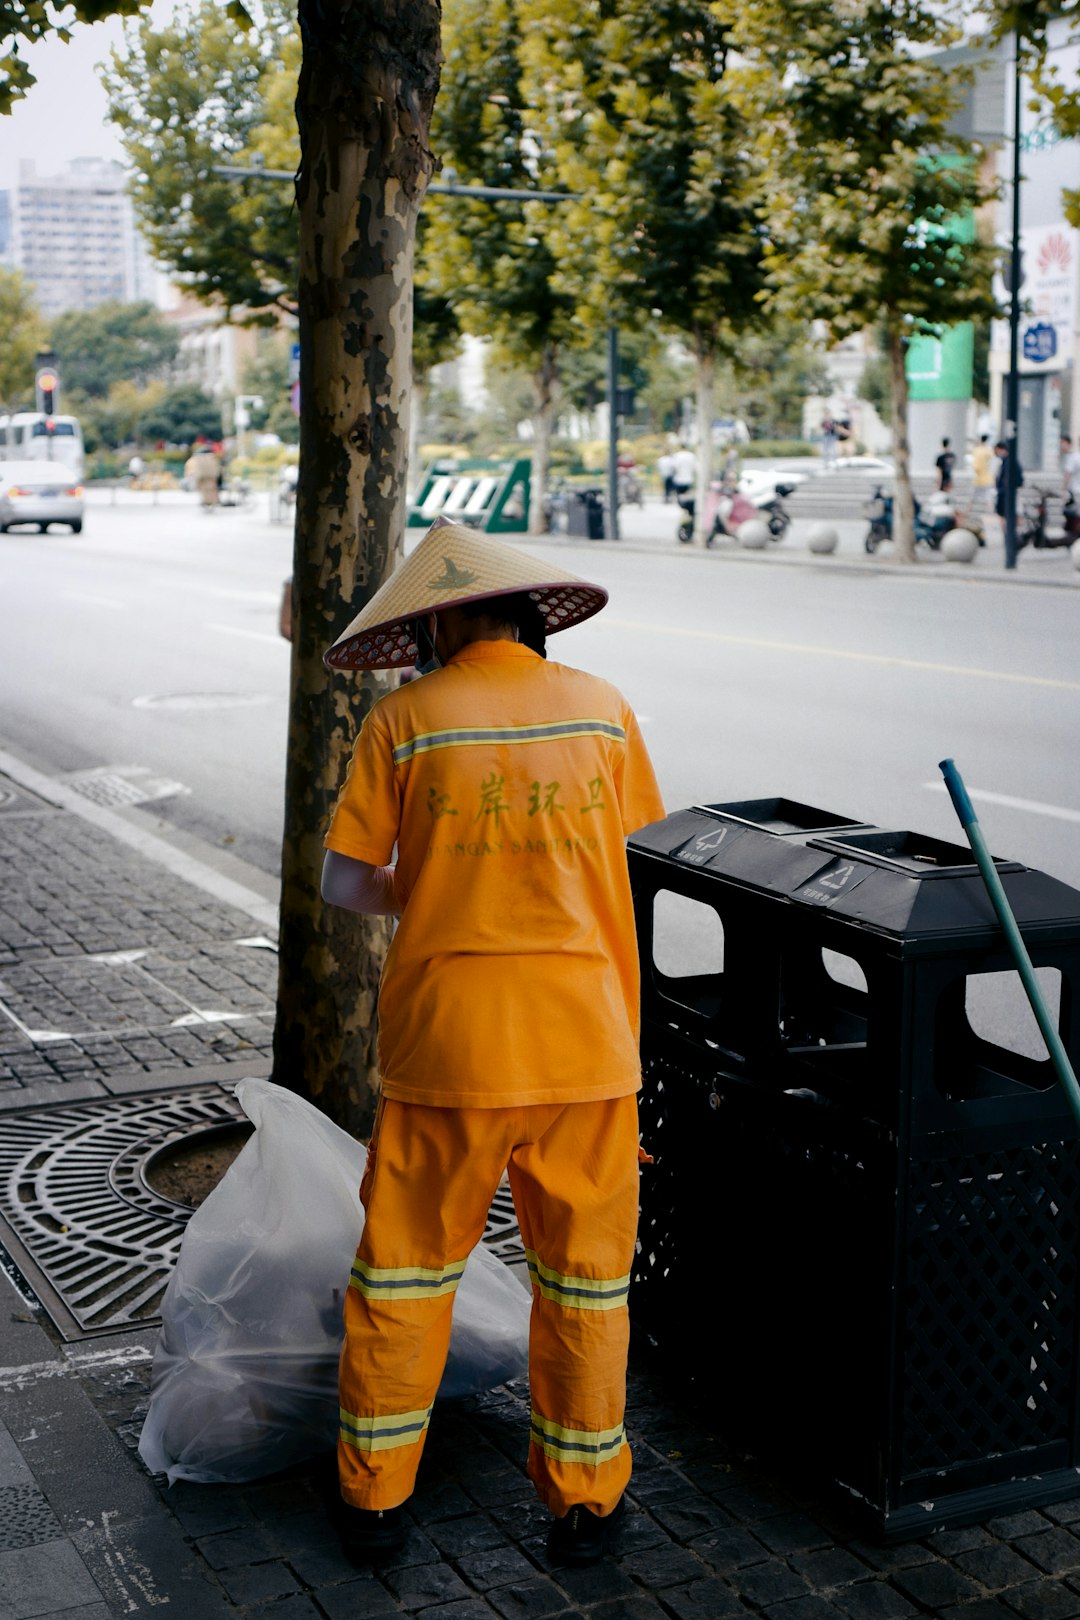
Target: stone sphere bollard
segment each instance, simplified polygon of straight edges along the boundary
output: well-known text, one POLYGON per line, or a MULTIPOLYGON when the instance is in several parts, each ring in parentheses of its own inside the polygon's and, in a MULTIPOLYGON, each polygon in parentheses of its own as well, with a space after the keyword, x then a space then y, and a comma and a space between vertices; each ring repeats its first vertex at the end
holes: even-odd
POLYGON ((941 543, 941 554, 946 561, 970 563, 976 555, 978 548, 978 538, 971 530, 960 528, 954 528, 945 535, 941 543))
POLYGON ((737 536, 739 545, 747 549, 762 549, 769 543, 770 533, 767 523, 760 519, 750 519, 745 521, 739 526, 737 536))
POLYGON ((1075 568, 1080 571, 1080 539, 1076 539, 1070 547, 1070 554, 1075 568))
POLYGON ((812 525, 807 536, 807 547, 810 552, 817 554, 829 554, 836 550, 839 540, 839 534, 835 527, 826 523, 819 522, 812 525))

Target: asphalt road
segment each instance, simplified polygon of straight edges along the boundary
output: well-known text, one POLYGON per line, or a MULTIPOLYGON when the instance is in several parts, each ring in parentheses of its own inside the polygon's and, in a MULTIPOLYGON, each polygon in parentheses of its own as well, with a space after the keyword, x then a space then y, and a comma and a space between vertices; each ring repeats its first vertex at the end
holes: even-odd
MULTIPOLYGON (((669 808, 781 794, 885 827, 914 829, 955 840, 960 830, 939 784, 938 760, 952 755, 973 792, 985 835, 995 853, 1026 860, 1080 887, 1080 641, 1075 593, 990 578, 944 578, 931 572, 785 565, 691 552, 675 543, 668 510, 656 509, 655 544, 531 546, 534 551, 608 586, 612 600, 603 614, 551 644, 551 654, 604 674, 624 690, 640 714, 669 808)), ((277 609, 292 550, 289 526, 269 522, 266 504, 203 516, 190 496, 150 501, 93 494, 84 534, 12 532, 0 537, 5 656, 0 664, 0 734, 13 749, 52 772, 104 771, 102 795, 178 783, 187 791, 152 802, 153 813, 274 873, 279 853, 289 649, 277 634, 277 609)))

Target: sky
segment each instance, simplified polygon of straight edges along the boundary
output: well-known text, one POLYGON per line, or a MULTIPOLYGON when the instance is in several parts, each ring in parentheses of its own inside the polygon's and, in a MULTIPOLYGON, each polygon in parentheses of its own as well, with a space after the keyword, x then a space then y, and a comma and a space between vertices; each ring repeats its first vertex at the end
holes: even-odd
MULTIPOLYGON (((39 174, 57 174, 71 157, 123 158, 122 148, 107 118, 106 98, 95 68, 122 39, 122 19, 112 18, 91 25, 75 24, 69 45, 50 38, 23 52, 38 81, 8 117, 0 118, 0 190, 11 186, 18 179, 20 159, 35 158, 39 174)), ((171 13, 172 7, 158 0, 150 14, 171 13)))

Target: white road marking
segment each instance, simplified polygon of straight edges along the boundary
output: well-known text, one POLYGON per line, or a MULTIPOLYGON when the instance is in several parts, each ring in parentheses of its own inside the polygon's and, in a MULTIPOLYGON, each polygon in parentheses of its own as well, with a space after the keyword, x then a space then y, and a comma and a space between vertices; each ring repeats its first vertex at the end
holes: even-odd
POLYGON ((278 634, 249 630, 219 623, 207 623, 206 628, 239 637, 266 642, 277 645, 288 645, 287 640, 278 634))
POLYGON ((127 1366, 152 1360, 153 1351, 140 1345, 121 1348, 84 1352, 75 1352, 60 1359, 16 1366, 0 1369, 0 1392, 25 1389, 50 1379, 73 1377, 100 1370, 121 1369, 127 1366))
MULTIPOLYGON (((1035 814, 1043 815, 1073 823, 1080 823, 1080 811, 978 788, 968 788, 967 792, 971 799, 1035 814)), ((923 783, 926 789, 937 792, 947 792, 944 781, 923 783)))
POLYGON ((1063 690, 1080 691, 1080 681, 1008 672, 879 654, 827 646, 736 635, 713 631, 601 617, 597 622, 598 628, 617 628, 701 640, 791 654, 805 655, 972 678, 1063 690))

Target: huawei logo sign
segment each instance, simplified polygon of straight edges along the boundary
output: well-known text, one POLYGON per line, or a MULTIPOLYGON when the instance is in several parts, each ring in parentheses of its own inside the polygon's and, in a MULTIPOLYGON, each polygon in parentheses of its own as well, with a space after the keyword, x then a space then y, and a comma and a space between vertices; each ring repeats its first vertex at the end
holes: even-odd
POLYGON ((1060 232, 1052 232, 1039 248, 1038 263, 1040 271, 1045 274, 1054 270, 1062 270, 1069 267, 1072 257, 1071 247, 1067 238, 1060 232))

